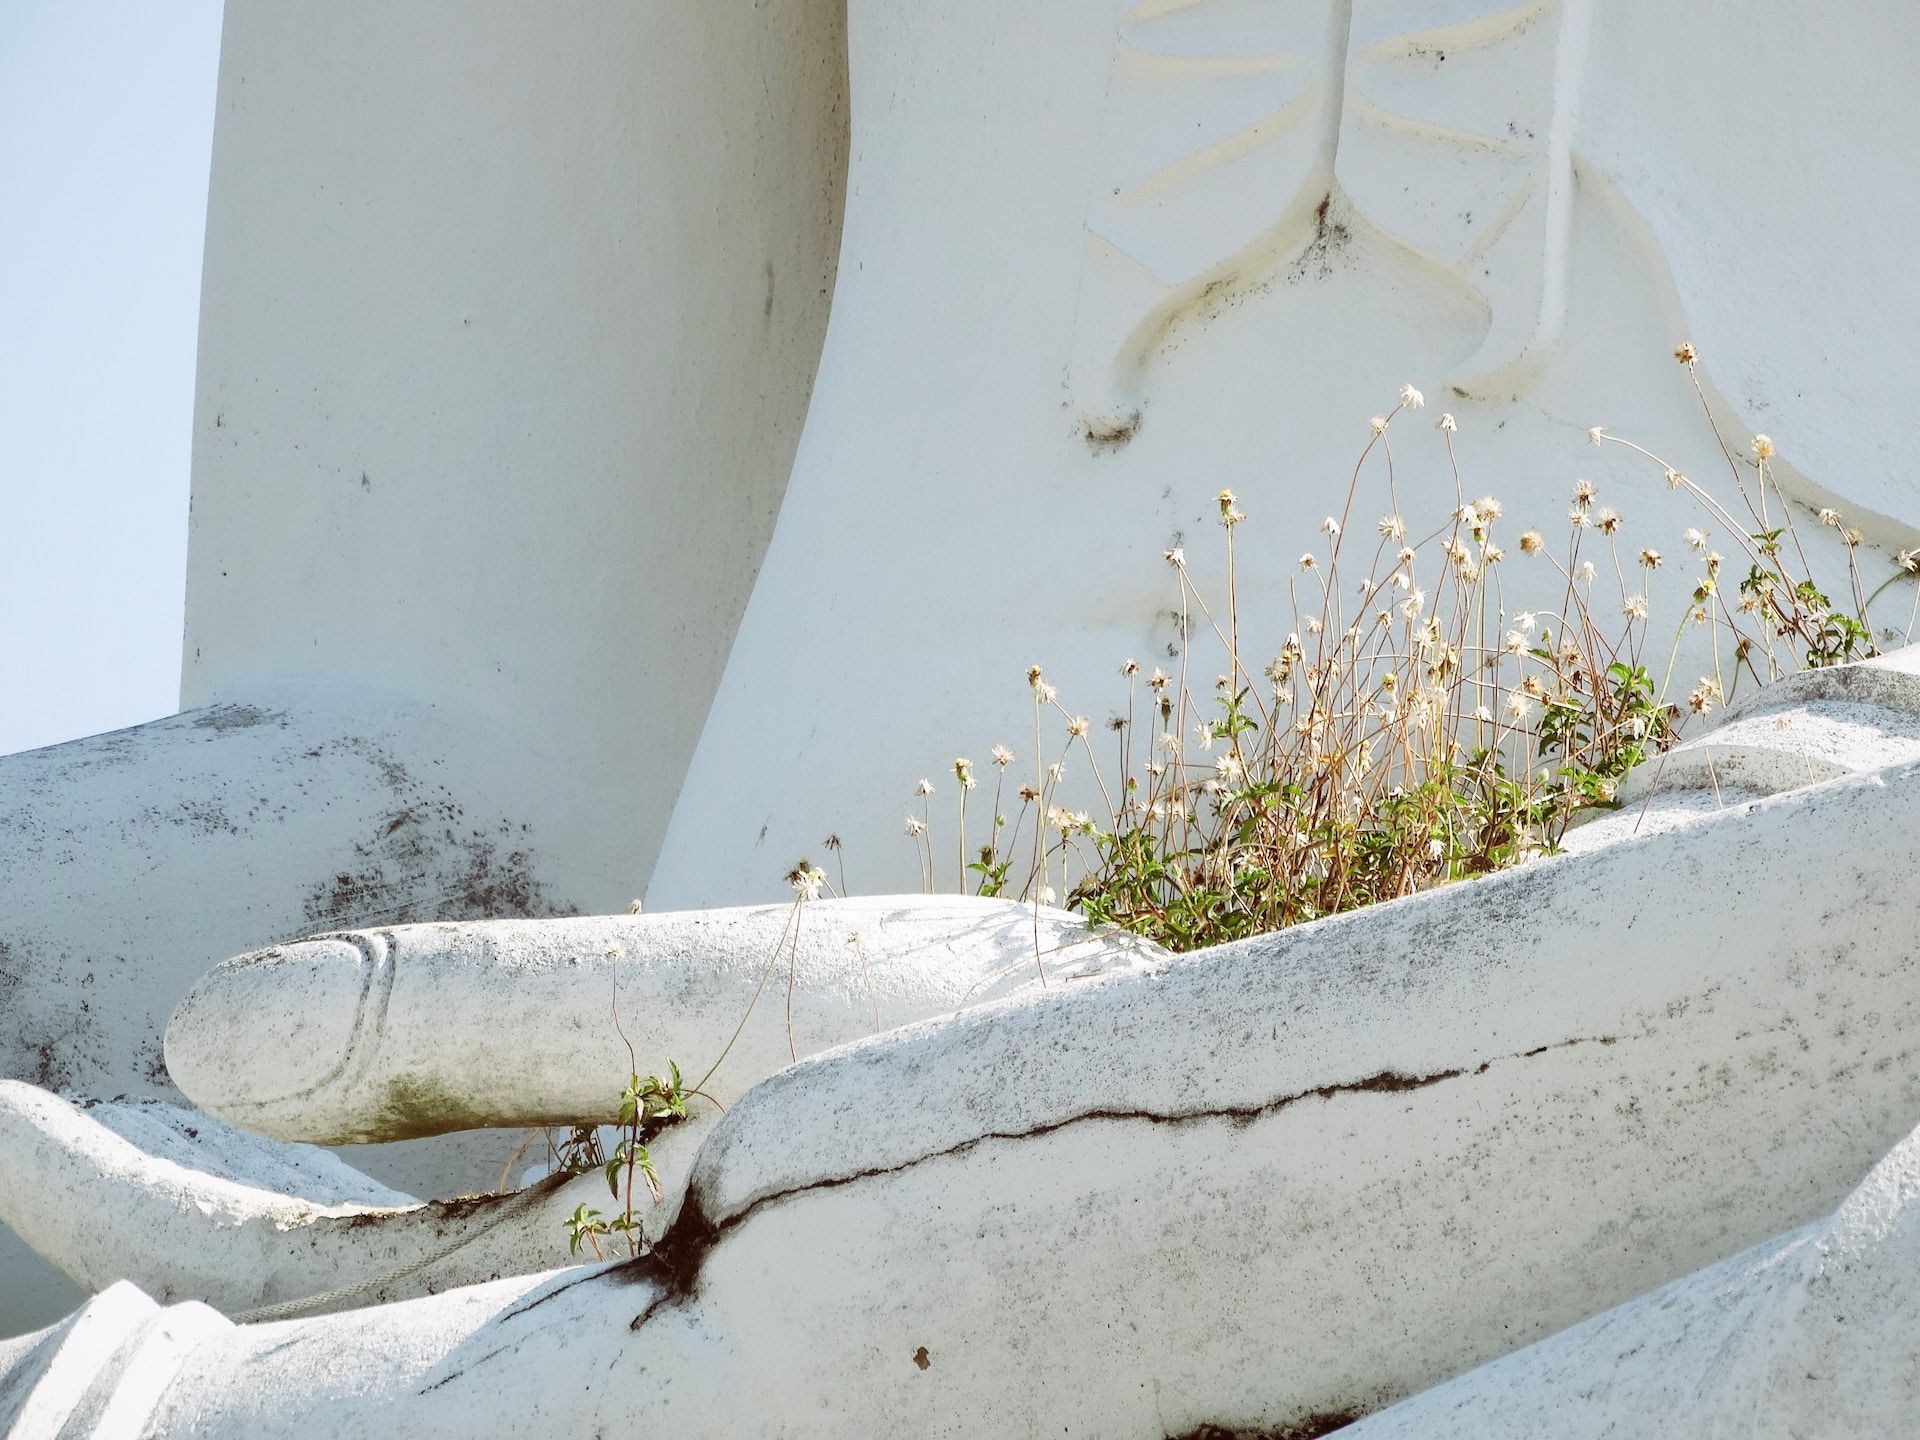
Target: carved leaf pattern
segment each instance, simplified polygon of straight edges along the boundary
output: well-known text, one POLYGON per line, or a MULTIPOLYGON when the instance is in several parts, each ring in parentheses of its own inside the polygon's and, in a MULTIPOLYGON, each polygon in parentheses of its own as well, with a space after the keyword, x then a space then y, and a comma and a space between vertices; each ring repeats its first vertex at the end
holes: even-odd
POLYGON ((1124 426, 1137 416, 1143 372, 1160 345, 1198 308, 1308 249, 1345 206, 1474 287, 1487 302, 1492 321, 1481 348, 1451 381, 1464 390, 1508 382, 1553 337, 1559 318, 1572 175, 1568 141, 1591 0, 1534 0, 1490 9, 1487 0, 1130 0, 1118 23, 1096 178, 1088 210, 1074 362, 1076 392, 1093 425, 1124 426))

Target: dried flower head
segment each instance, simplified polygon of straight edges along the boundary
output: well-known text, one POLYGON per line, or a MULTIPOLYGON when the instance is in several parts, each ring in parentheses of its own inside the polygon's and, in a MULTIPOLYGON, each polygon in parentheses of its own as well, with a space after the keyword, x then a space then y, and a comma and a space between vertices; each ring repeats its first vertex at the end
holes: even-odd
POLYGON ((786 879, 798 898, 803 901, 817 900, 826 878, 824 871, 812 865, 803 857, 787 875, 786 879))
POLYGON ((992 760, 995 765, 1003 769, 1012 763, 1015 758, 1014 752, 1005 745, 995 745, 991 752, 992 760))
POLYGON ((1646 596, 1637 594, 1625 598, 1621 609, 1628 620, 1647 620, 1649 613, 1649 603, 1646 596))
POLYGON ((1076 738, 1084 737, 1088 733, 1089 719, 1086 715, 1078 715, 1070 718, 1067 724, 1067 731, 1070 736, 1076 738))
POLYGON ((1644 567, 1650 569, 1657 569, 1663 562, 1663 557, 1657 549, 1649 548, 1643 548, 1640 553, 1640 564, 1644 567))
POLYGON ((1904 572, 1910 574, 1920 574, 1920 553, 1913 550, 1904 550, 1895 555, 1895 564, 1904 572))
POLYGON ((1838 529, 1842 523, 1842 517, 1837 510, 1830 508, 1823 508, 1818 511, 1818 519, 1820 523, 1838 529))
POLYGON ((1590 444, 1597 445, 1601 444, 1607 433, 1607 428, 1603 426, 1594 426, 1587 431, 1590 444))
POLYGON ((1341 532, 1340 522, 1332 516, 1328 516, 1321 522, 1320 529, 1331 537, 1338 537, 1341 532))
POLYGON ((1775 457, 1776 451, 1774 443, 1769 436, 1762 434, 1756 434, 1751 441, 1751 449, 1757 461, 1764 462, 1775 457))
POLYGON ((1687 366, 1693 366, 1697 361, 1697 351, 1691 342, 1682 341, 1674 350, 1675 359, 1680 363, 1687 366))
POLYGON ((929 779, 923 778, 916 787, 916 794, 922 797, 931 797, 935 792, 935 788, 929 779))
POLYGON ((1596 497, 1596 490, 1592 482, 1584 478, 1576 480, 1574 495, 1575 504, 1579 506, 1586 506, 1592 504, 1596 497))
POLYGON ((1687 481, 1685 475, 1677 469, 1669 468, 1665 472, 1665 481, 1669 489, 1677 488, 1687 481))
POLYGON ((1122 665, 1121 672, 1124 677, 1131 678, 1138 674, 1140 667, 1138 660, 1128 658, 1122 665))
POLYGON ((919 817, 908 815, 905 822, 906 834, 910 837, 916 838, 923 834, 927 828, 926 824, 919 817))
POLYGON ((1176 569, 1184 567, 1185 560, 1183 547, 1175 546, 1163 552, 1163 558, 1176 569))
POLYGON ((1519 542, 1522 552, 1529 555, 1539 554, 1545 547, 1544 536, 1538 530, 1528 530, 1521 535, 1519 542))
POLYGON ((1399 393, 1400 403, 1403 408, 1410 410, 1421 408, 1424 404, 1424 395, 1410 383, 1403 385, 1399 393))
POLYGON ((1376 436, 1383 435, 1388 427, 1388 420, 1381 416, 1375 416, 1369 422, 1372 433, 1376 436))
POLYGON ((1444 432, 1451 433, 1457 431, 1457 423, 1454 416, 1450 413, 1443 413, 1436 423, 1436 428, 1444 432))
POLYGON ((1683 532, 1683 539, 1688 546, 1697 552, 1705 549, 1709 537, 1708 533, 1696 527, 1690 527, 1683 532))
POLYGON ((1383 518, 1376 523, 1378 532, 1383 538, 1399 540, 1406 535, 1406 523, 1400 515, 1395 514, 1383 518))
POLYGON ((1597 521, 1600 529, 1607 535, 1615 535, 1621 527, 1621 518, 1618 513, 1610 508, 1602 508, 1598 514, 1597 521))
POLYGON ((1473 508, 1486 521, 1497 520, 1504 514, 1503 504, 1495 497, 1488 495, 1473 502, 1473 508))

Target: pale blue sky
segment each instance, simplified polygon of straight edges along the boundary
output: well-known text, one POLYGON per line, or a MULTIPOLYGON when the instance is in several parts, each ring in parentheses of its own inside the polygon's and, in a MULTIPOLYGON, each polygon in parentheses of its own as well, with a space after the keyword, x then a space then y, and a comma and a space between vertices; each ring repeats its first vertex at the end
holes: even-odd
POLYGON ((0 0, 0 753, 61 741, 171 713, 177 705, 198 299, 221 9, 220 0, 0 0))

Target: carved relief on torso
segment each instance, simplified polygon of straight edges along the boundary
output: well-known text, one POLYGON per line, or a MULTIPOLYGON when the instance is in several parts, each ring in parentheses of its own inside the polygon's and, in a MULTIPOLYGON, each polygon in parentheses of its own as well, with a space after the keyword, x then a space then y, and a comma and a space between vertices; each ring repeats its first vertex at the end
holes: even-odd
POLYGON ((1488 387, 1510 377, 1557 330, 1564 282, 1571 183, 1570 136, 1591 0, 1546 0, 1490 9, 1485 0, 1132 0, 1117 21, 1109 90, 1087 210, 1073 365, 1075 398, 1092 427, 1125 425, 1137 413, 1145 371, 1157 350, 1192 314, 1291 263, 1309 273, 1354 220, 1371 225, 1480 294, 1491 318, 1481 347, 1451 380, 1464 389, 1488 387))

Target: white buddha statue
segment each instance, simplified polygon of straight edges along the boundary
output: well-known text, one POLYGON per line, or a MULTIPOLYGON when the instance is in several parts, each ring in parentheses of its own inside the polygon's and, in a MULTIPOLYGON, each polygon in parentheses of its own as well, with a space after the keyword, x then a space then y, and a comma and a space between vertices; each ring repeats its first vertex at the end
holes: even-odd
MULTIPOLYGON (((1652 0, 1407 3, 1402 0, 992 0, 959 8, 917 0, 853 0, 848 10, 853 142, 841 267, 822 365, 783 511, 649 889, 649 904, 723 903, 772 893, 782 858, 837 830, 862 885, 909 884, 915 855, 897 831, 912 785, 954 755, 1033 742, 1025 671, 1039 663, 1074 711, 1124 709, 1121 660, 1165 661, 1177 646, 1178 585, 1159 557, 1174 545, 1219 597, 1218 489, 1239 495, 1239 587, 1253 673, 1278 650, 1296 558, 1343 499, 1372 415, 1387 415, 1404 381, 1425 391, 1426 411, 1393 417, 1398 502, 1414 523, 1457 503, 1436 413, 1452 412, 1467 497, 1494 493, 1518 527, 1560 528, 1577 476, 1625 516, 1624 540, 1677 555, 1699 512, 1641 456, 1585 444, 1596 424, 1634 436, 1689 474, 1733 485, 1693 381, 1738 452, 1760 430, 1779 448, 1772 476, 1807 505, 1838 505, 1885 573, 1920 515, 1895 435, 1919 299, 1899 252, 1920 208, 1889 114, 1894 57, 1920 53, 1920 19, 1880 6, 1810 14, 1787 3, 1675 9, 1652 0), (1695 369, 1671 359, 1683 340, 1703 358, 1695 369), (1769 80, 1791 63, 1792 102, 1769 80)), ((1515 563, 1502 574, 1510 609, 1556 608, 1560 577, 1515 563)), ((1673 563, 1648 583, 1656 609, 1678 616, 1697 577, 1673 563)), ((1390 508, 1376 452, 1355 512, 1367 531, 1390 508)), ((1846 573, 1838 544, 1806 515, 1828 575, 1846 573)))

